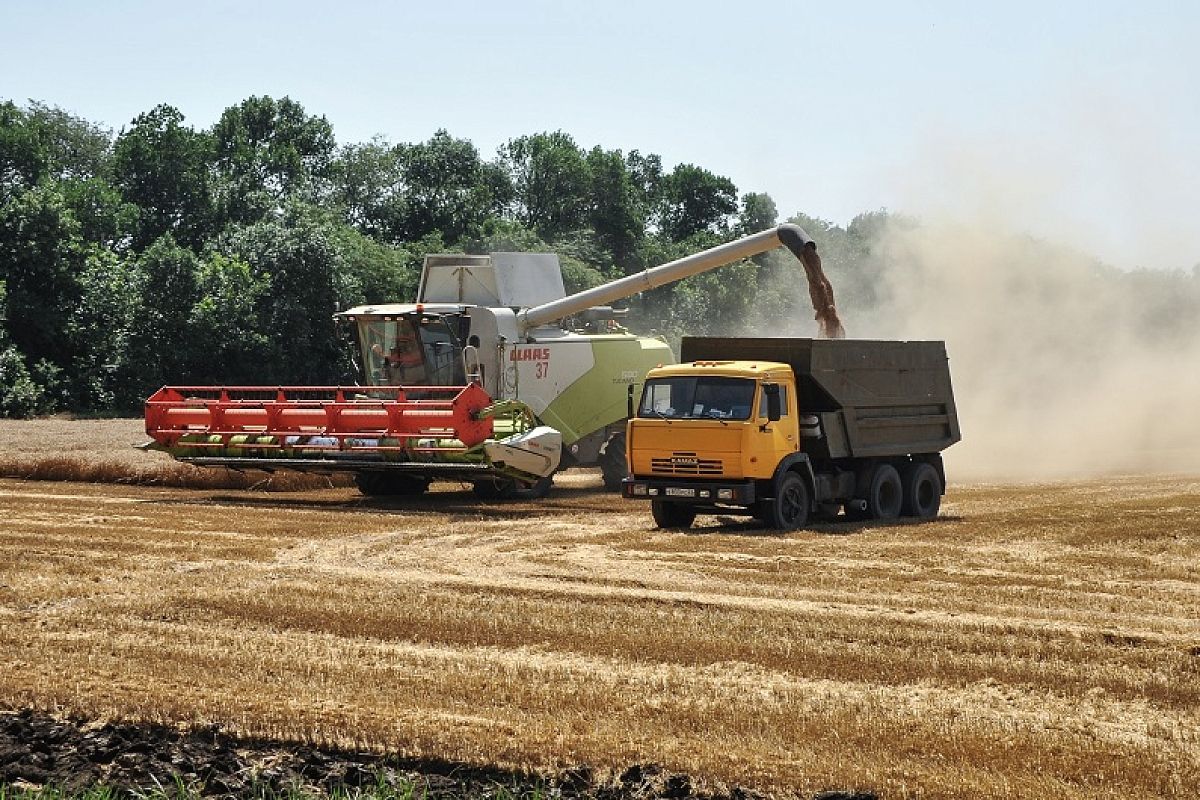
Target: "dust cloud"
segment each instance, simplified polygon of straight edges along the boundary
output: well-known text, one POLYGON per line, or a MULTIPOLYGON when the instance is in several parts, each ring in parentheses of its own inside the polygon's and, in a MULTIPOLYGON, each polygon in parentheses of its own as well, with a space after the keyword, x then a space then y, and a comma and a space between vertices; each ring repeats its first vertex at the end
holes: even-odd
MULTIPOLYGON (((1200 267, 1190 273, 1149 270, 1132 272, 1106 266, 1091 255, 983 224, 893 220, 876 231, 870 246, 876 271, 876 301, 844 308, 847 333, 854 338, 942 339, 946 341, 964 440, 945 453, 948 469, 959 480, 1070 478, 1112 473, 1200 472, 1200 267)), ((832 274, 834 292, 839 290, 837 273, 832 274)))

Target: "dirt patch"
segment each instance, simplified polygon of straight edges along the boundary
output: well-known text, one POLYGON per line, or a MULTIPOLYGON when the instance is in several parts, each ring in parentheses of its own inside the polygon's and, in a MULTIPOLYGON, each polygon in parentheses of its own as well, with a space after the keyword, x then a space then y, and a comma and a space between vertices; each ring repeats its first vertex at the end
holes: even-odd
MULTIPOLYGON (((326 795, 341 790, 414 787, 413 796, 431 798, 495 797, 632 798, 697 798, 743 800, 767 797, 747 788, 698 786, 688 775, 670 773, 655 765, 634 765, 617 775, 604 777, 584 766, 548 776, 444 761, 406 759, 275 741, 238 739, 215 727, 187 731, 161 725, 57 719, 49 715, 26 710, 0 713, 0 785, 54 786, 69 793, 104 784, 130 796, 161 790, 171 793, 181 786, 199 795, 217 797, 284 796, 297 790, 326 795)), ((826 792, 822 800, 874 800, 870 793, 826 792)))

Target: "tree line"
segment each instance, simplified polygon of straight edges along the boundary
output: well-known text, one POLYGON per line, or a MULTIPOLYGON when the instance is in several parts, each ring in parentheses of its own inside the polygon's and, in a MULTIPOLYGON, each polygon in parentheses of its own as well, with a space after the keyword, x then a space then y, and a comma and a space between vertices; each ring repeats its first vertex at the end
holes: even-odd
MULTIPOLYGON (((551 251, 559 253, 568 289, 586 288, 776 224, 779 213, 768 194, 739 191, 731 180, 691 163, 667 169, 658 155, 582 146, 561 130, 512 138, 486 159, 471 142, 440 130, 425 142, 393 144, 381 139, 339 145, 329 122, 288 98, 252 97, 228 108, 210 128, 196 128, 168 104, 139 115, 116 134, 61 109, 37 102, 0 104, 0 416, 25 416, 62 410, 99 413, 135 410, 161 384, 320 384, 348 379, 345 349, 334 336, 331 314, 356 304, 413 299, 423 257, 430 252, 551 251)), ((751 317, 762 325, 793 313, 794 270, 768 255, 647 293, 632 304, 639 328, 669 335, 742 331, 751 317)), ((865 310, 878 303, 876 279, 884 267, 874 237, 895 218, 881 210, 861 215, 844 228, 803 215, 793 217, 819 241, 840 301, 865 310)))

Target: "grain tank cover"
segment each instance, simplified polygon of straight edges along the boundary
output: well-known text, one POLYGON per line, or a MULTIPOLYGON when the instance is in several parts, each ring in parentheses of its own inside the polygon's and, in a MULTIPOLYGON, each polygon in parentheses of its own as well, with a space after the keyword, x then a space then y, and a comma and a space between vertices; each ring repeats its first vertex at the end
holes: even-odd
POLYGON ((461 303, 495 308, 500 307, 524 308, 558 300, 566 296, 558 255, 546 253, 492 253, 487 255, 442 254, 426 255, 417 297, 418 303, 461 303))

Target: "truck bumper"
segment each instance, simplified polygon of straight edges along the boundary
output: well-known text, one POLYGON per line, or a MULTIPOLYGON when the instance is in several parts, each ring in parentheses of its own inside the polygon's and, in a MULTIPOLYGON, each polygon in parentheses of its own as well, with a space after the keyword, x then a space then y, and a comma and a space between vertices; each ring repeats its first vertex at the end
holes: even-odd
POLYGON ((725 482, 718 481, 692 482, 669 480, 646 479, 635 477, 627 477, 622 482, 622 494, 624 498, 641 500, 666 499, 680 502, 707 505, 715 503, 745 506, 752 505, 756 500, 755 484, 753 480, 725 482))

